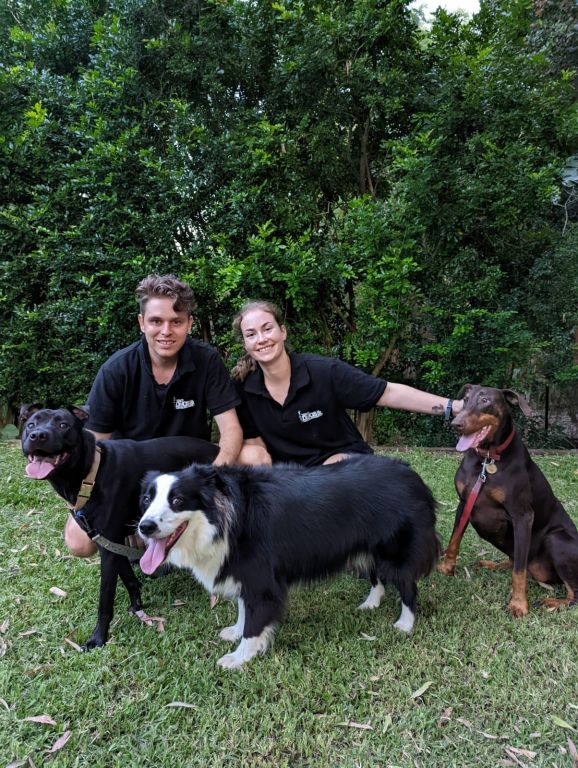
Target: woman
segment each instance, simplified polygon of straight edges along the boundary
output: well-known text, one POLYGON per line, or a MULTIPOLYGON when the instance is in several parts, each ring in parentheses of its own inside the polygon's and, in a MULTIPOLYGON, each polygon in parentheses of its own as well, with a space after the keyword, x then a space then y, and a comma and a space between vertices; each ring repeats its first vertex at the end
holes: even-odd
POLYGON ((424 392, 405 385, 389 382, 367 374, 340 360, 307 353, 288 353, 285 346, 287 334, 278 306, 266 301, 253 301, 244 305, 233 321, 233 328, 240 334, 247 354, 237 363, 232 373, 243 401, 238 411, 245 438, 238 462, 245 464, 269 463, 279 461, 294 462, 308 466, 331 463, 342 460, 355 453, 372 453, 372 449, 363 439, 347 413, 347 409, 366 411, 379 406, 416 412, 443 415, 448 420, 462 409, 462 402, 424 392))

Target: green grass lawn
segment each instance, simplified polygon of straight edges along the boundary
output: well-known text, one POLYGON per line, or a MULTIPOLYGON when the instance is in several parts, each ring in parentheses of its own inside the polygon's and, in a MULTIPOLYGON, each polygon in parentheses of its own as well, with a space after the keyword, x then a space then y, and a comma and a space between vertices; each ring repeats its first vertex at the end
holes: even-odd
MULTIPOLYGON (((0 443, 0 753, 3 766, 149 766, 153 767, 218 766, 364 767, 541 766, 572 768, 572 744, 578 744, 578 609, 553 612, 534 608, 526 618, 514 621, 505 610, 510 588, 510 574, 477 569, 476 559, 497 554, 470 529, 466 532, 455 578, 435 574, 420 583, 419 614, 411 637, 392 628, 399 611, 397 594, 390 590, 378 612, 360 612, 355 606, 366 597, 367 583, 350 575, 292 592, 287 616, 269 653, 239 671, 223 671, 215 663, 227 649, 217 631, 237 617, 233 605, 221 602, 211 611, 207 593, 183 571, 144 583, 143 595, 149 615, 165 617, 164 633, 144 626, 127 613, 127 593, 119 586, 110 643, 103 649, 80 654, 75 646, 87 639, 95 624, 99 579, 97 558, 83 561, 69 557, 61 540, 66 510, 48 484, 24 477, 24 459, 16 442, 0 443), (64 734, 70 734, 64 746, 48 754, 64 734), (54 722, 29 721, 44 714, 54 722), (66 595, 52 594, 54 586, 66 595)), ((430 485, 439 502, 438 529, 446 544, 456 507, 452 480, 458 456, 418 450, 402 454, 430 485)), ((578 458, 574 455, 536 458, 574 521, 578 519, 578 458)), ((533 582, 528 590, 531 602, 547 592, 533 582)))

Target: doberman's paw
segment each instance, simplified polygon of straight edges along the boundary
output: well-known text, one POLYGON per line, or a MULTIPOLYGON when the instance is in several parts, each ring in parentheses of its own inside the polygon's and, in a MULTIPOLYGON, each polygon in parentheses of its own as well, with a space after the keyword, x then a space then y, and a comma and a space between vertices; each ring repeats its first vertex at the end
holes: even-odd
POLYGON ((454 575, 455 571, 455 564, 450 561, 443 560, 437 564, 437 571, 445 575, 450 576, 454 575))
POLYGON ((508 610, 514 618, 520 618, 528 614, 528 606, 527 601, 517 600, 512 599, 508 605, 508 610))
POLYGON ((556 611, 562 609, 560 608, 571 606, 576 604, 576 601, 571 601, 567 598, 561 599, 549 597, 539 599, 535 602, 535 606, 539 608, 546 608, 552 611, 556 611))

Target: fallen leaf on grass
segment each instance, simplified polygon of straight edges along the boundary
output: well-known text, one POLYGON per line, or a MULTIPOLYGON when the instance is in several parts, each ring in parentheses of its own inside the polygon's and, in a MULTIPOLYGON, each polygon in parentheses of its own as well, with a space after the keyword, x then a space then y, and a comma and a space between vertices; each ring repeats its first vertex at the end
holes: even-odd
POLYGON ((197 705, 185 702, 177 701, 175 701, 165 705, 166 707, 171 708, 181 708, 198 709, 197 705))
POLYGON ((67 596, 67 592, 57 587, 50 587, 49 592, 59 597, 65 597, 67 596))
POLYGON ((33 722, 42 724, 53 725, 58 724, 48 715, 41 715, 37 716, 33 716, 27 717, 22 720, 25 722, 33 722))
POLYGON ((2 633, 2 634, 6 632, 9 626, 10 622, 9 618, 6 618, 0 625, 0 633, 2 633))
POLYGON ((448 707, 443 710, 438 722, 438 727, 445 726, 451 720, 451 716, 453 711, 453 707, 448 707))
POLYGON ((388 714, 384 719, 384 723, 382 729, 382 733, 386 733, 391 726, 392 724, 392 718, 390 714, 388 714))
POLYGON ((568 750, 573 760, 573 768, 578 768, 578 752, 575 745, 572 740, 568 737, 567 741, 568 743, 568 750))
POLYGON ((464 567, 464 571, 467 579, 470 580, 471 580, 471 575, 469 571, 465 565, 464 567))
POLYGON ((25 759, 13 761, 6 766, 6 768, 20 768, 23 766, 29 766, 33 765, 30 760, 28 756, 25 759))
POLYGON ((175 600, 172 604, 173 607, 178 607, 186 605, 186 601, 182 600, 175 600))
POLYGON ((24 637, 32 635, 38 633, 38 631, 36 628, 32 628, 32 629, 22 632, 19 633, 18 637, 24 637))
POLYGON ((479 733, 485 738, 492 740, 494 740, 498 739, 498 737, 492 734, 486 732, 480 731, 479 733))
POLYGON ((559 726, 559 727, 573 731, 577 730, 571 725, 564 720, 557 716, 552 714, 551 718, 555 725, 559 726))
POLYGON ((6 653, 7 649, 7 645, 3 638, 1 636, 0 638, 0 658, 4 656, 6 653))
POLYGON ((53 754, 55 753, 64 747, 70 738, 73 733, 69 730, 63 733, 52 746, 51 748, 47 750, 47 754, 53 754))
POLYGON ((370 635, 366 634, 363 632, 361 632, 360 635, 362 639, 369 641, 373 641, 377 640, 377 637, 375 636, 370 635))
POLYGON ((164 632, 164 623, 166 622, 166 618, 162 617, 150 617, 143 609, 133 612, 137 618, 148 626, 153 626, 156 621, 158 625, 156 630, 160 633, 164 632))
POLYGON ((514 755, 520 755, 529 759, 534 759, 537 753, 533 751, 525 749, 518 748, 508 745, 505 749, 510 752, 514 755))
POLYGON ((520 760, 516 753, 521 751, 511 747, 505 747, 505 752, 512 761, 521 768, 528 768, 528 764, 520 760))
POLYGON ((458 719, 457 717, 457 722, 459 722, 468 728, 470 728, 470 730, 473 726, 472 723, 464 718, 460 717, 458 719))
POLYGON ((411 694, 411 699, 416 699, 420 697, 433 685, 433 681, 428 681, 425 683, 418 689, 411 694))
POLYGON ((83 652, 83 648, 69 638, 67 637, 63 640, 67 643, 78 652, 83 652))
POLYGON ((343 721, 345 722, 340 722, 335 725, 345 727, 362 730, 374 730, 370 723, 372 722, 370 720, 367 724, 362 723, 358 723, 353 721, 343 721))

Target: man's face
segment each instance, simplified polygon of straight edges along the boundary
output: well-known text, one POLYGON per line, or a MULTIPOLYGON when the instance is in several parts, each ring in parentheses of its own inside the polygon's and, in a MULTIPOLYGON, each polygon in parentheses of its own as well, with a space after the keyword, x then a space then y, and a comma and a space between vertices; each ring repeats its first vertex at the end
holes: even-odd
POLYGON ((144 313, 138 316, 140 329, 144 334, 147 342, 150 355, 153 362, 167 361, 175 358, 184 344, 192 325, 192 318, 188 316, 186 312, 178 312, 173 309, 173 300, 168 297, 149 298, 144 313))

